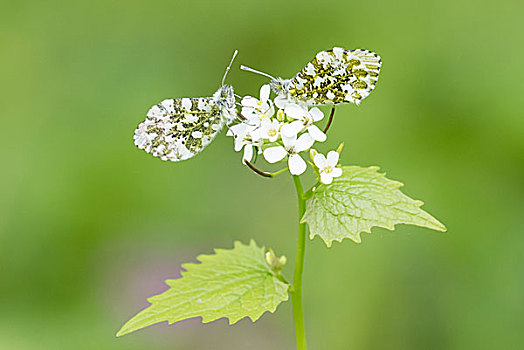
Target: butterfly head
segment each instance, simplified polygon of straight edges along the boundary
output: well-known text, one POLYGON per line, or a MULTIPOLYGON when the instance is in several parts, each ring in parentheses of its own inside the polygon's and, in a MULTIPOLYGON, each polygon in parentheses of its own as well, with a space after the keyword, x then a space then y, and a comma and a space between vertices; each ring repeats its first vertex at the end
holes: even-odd
POLYGON ((289 92, 289 88, 291 80, 287 79, 279 78, 273 78, 270 82, 270 86, 273 92, 277 94, 284 94, 287 96, 289 92))

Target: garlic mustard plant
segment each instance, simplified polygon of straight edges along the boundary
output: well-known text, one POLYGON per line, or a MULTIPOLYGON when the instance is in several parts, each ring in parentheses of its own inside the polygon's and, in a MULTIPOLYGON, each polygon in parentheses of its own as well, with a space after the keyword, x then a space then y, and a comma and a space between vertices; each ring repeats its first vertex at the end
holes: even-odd
POLYGON ((260 247, 252 239, 249 244, 234 242, 232 249, 215 249, 215 254, 198 256, 199 263, 184 264, 181 278, 165 281, 171 287, 165 292, 147 299, 151 305, 139 312, 123 325, 116 335, 121 336, 163 321, 171 323, 199 316, 204 323, 227 317, 231 325, 246 317, 255 321, 268 311, 274 313, 279 305, 291 297, 297 350, 307 350, 304 318, 302 304, 302 284, 307 232, 312 240, 318 235, 329 248, 334 241, 342 242, 346 238, 359 244, 363 232, 371 232, 372 227, 381 227, 393 230, 397 224, 409 224, 445 232, 445 226, 421 208, 422 202, 408 197, 400 191, 401 183, 386 178, 376 167, 344 166, 339 164, 343 143, 324 154, 312 148, 315 144, 336 145, 328 140, 329 130, 333 120, 336 106, 347 103, 357 105, 372 92, 377 82, 382 63, 379 55, 367 50, 334 48, 322 51, 291 79, 277 78, 241 65, 241 69, 269 77, 271 82, 260 87, 259 97, 234 95, 232 87, 224 82, 232 63, 227 68, 220 89, 211 97, 167 99, 152 107, 145 120, 136 129, 134 139, 137 147, 163 160, 175 162, 191 158, 203 150, 224 126, 228 127, 227 136, 233 137, 233 150, 242 153, 242 163, 257 174, 269 179, 288 173, 292 177, 297 196, 298 215, 297 220, 298 242, 292 279, 286 278, 281 271, 287 260, 285 256, 277 256, 273 250, 260 247), (317 180, 306 190, 302 184, 302 175, 308 171, 308 163, 317 180), (283 163, 281 171, 271 172, 263 170, 268 163, 283 163), (327 121, 320 105, 332 106, 327 121))

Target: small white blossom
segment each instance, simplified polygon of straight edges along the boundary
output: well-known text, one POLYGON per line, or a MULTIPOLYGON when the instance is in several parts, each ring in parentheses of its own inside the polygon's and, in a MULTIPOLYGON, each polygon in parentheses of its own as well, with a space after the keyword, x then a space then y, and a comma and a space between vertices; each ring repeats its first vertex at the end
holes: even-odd
POLYGON ((320 176, 320 181, 325 184, 331 184, 334 178, 342 175, 342 169, 336 166, 338 163, 339 157, 339 153, 335 151, 329 151, 326 158, 323 154, 319 153, 315 155, 313 160, 316 167, 318 168, 320 176))
POLYGON ((272 117, 275 111, 274 109, 273 102, 269 98, 271 89, 269 85, 263 85, 260 90, 260 99, 251 96, 247 96, 242 99, 242 115, 247 118, 250 116, 256 115, 261 120, 272 117))
POLYGON ((313 145, 314 141, 309 134, 303 134, 297 138, 297 134, 289 138, 283 136, 282 139, 284 146, 276 146, 265 149, 263 154, 265 159, 270 163, 274 163, 279 161, 289 154, 288 165, 290 173, 294 175, 300 175, 307 169, 307 165, 303 158, 298 153, 308 150, 313 145))
POLYGON ((237 153, 243 149, 244 149, 243 156, 243 162, 247 161, 251 161, 253 157, 254 147, 259 147, 262 145, 261 134, 260 130, 256 124, 251 124, 256 117, 252 117, 247 120, 241 123, 232 126, 227 132, 227 136, 234 136, 234 148, 237 153))
POLYGON ((271 119, 263 119, 260 124, 260 130, 262 138, 267 139, 271 142, 273 142, 277 141, 280 135, 280 129, 282 125, 282 123, 277 120, 271 119))
POLYGON ((296 104, 288 104, 285 108, 285 114, 291 118, 296 119, 296 120, 282 127, 282 134, 286 137, 291 137, 292 135, 296 135, 302 131, 307 130, 310 135, 315 141, 324 142, 327 138, 326 134, 319 129, 314 123, 323 119, 325 115, 316 107, 314 107, 308 111, 307 107, 296 104))

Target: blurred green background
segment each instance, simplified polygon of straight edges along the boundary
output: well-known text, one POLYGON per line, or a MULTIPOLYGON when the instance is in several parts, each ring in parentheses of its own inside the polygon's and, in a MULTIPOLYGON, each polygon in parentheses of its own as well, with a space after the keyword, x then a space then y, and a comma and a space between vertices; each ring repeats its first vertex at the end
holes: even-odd
POLYGON ((359 106, 340 106, 325 151, 344 141, 343 164, 379 165, 391 178, 405 182, 404 193, 426 202, 425 208, 448 226, 447 234, 403 225, 393 232, 377 228, 358 245, 348 240, 329 249, 318 238, 308 242, 305 271, 305 315, 310 349, 521 349, 524 338, 524 162, 523 69, 522 1, 501 0, 491 3, 465 0, 372 2, 368 1, 94 1, 2 1, 0 40, 0 349, 293 349, 294 343, 290 303, 282 304, 274 315, 266 314, 255 325, 245 319, 231 328, 223 319, 205 326, 195 319, 172 326, 158 325, 117 340, 113 335, 128 318, 147 305, 145 298, 166 289, 163 280, 178 276, 181 262, 194 260, 196 255, 252 238, 294 261, 295 243, 295 193, 288 175, 269 181, 244 168, 225 133, 195 159, 177 164, 162 162, 134 148, 132 133, 151 105, 170 97, 209 96, 216 90, 234 48, 240 53, 228 80, 240 95, 256 95, 265 78, 238 70, 239 63, 289 78, 319 51, 335 47, 372 49, 381 55, 384 63, 377 89, 359 106))

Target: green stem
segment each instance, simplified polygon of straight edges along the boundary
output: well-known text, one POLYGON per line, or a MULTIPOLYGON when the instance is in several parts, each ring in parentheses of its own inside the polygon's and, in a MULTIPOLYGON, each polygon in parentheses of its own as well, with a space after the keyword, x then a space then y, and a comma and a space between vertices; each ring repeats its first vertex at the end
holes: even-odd
POLYGON ((295 327, 297 350, 307 350, 304 322, 302 300, 302 279, 304 262, 306 233, 306 224, 301 224, 300 221, 305 212, 305 201, 303 188, 299 176, 293 175, 293 178, 297 194, 298 204, 298 242, 296 259, 293 283, 292 296, 293 315, 294 319, 295 327))
POLYGON ((284 168, 276 172, 270 173, 273 177, 277 176, 288 170, 287 166, 286 168, 284 168))

